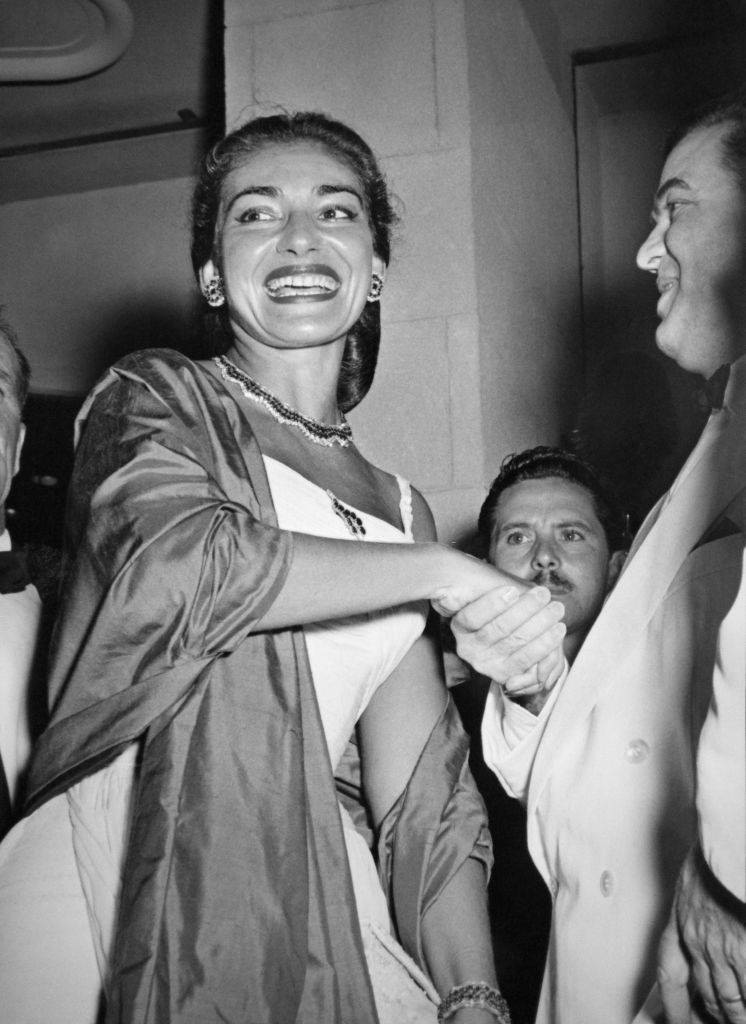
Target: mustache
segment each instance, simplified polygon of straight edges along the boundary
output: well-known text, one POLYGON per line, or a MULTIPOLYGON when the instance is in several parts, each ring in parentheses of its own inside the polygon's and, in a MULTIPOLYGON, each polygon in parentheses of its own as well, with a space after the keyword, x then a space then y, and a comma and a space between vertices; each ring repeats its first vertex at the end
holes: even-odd
POLYGON ((533 584, 548 586, 568 590, 572 588, 569 580, 562 576, 555 569, 548 569, 546 570, 539 570, 532 578, 533 584))

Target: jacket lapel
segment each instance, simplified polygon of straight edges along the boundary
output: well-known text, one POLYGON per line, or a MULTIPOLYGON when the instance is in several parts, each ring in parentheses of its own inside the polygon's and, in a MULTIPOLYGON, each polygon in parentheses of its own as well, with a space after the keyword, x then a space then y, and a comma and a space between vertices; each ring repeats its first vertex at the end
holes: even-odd
POLYGON ((539 796, 570 730, 581 726, 602 693, 612 683, 631 645, 652 618, 689 553, 746 483, 746 444, 744 440, 743 411, 725 409, 711 416, 696 446, 670 490, 653 509, 642 526, 624 570, 578 654, 548 723, 534 765, 529 793, 529 807, 534 805, 539 796))

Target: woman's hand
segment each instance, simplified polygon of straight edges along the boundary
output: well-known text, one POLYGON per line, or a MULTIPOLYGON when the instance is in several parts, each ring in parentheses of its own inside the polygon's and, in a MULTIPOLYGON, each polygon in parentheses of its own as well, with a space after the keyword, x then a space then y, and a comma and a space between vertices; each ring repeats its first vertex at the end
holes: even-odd
POLYGON ((511 603, 534 587, 497 569, 488 562, 441 545, 436 545, 444 554, 444 561, 441 573, 443 579, 431 597, 431 604, 436 611, 445 617, 454 615, 487 593, 499 589, 503 589, 506 603, 511 603))
POLYGON ((450 621, 458 655, 480 673, 502 684, 510 696, 527 696, 551 689, 561 676, 564 666, 562 643, 566 630, 563 622, 564 608, 561 602, 552 600, 549 590, 544 587, 529 586, 517 582, 495 587, 461 607, 450 621))

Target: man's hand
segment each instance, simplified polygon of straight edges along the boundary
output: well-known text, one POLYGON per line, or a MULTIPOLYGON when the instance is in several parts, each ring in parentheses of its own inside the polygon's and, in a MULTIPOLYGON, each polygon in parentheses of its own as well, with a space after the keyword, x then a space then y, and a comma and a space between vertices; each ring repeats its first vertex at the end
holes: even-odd
POLYGON ((562 643, 566 629, 561 620, 565 610, 561 602, 551 600, 551 594, 546 587, 534 587, 519 594, 517 588, 501 586, 489 591, 465 606, 452 618, 450 623, 459 656, 480 673, 500 683, 511 696, 525 696, 550 689, 560 677, 564 666, 562 643))
POLYGON ((746 1024, 746 913, 744 907, 712 875, 698 850, 692 850, 679 877, 670 920, 661 940, 658 956, 658 980, 667 1021, 671 1024, 690 1024, 712 1020, 725 1024, 746 1024))

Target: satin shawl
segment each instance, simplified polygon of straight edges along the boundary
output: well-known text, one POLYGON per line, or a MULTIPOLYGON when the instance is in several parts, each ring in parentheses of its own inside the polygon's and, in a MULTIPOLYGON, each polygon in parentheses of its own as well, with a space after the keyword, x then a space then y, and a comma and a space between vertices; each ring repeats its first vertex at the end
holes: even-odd
MULTIPOLYGON (((146 351, 129 356, 109 370, 80 411, 78 452, 69 497, 65 578, 50 681, 51 724, 39 742, 29 778, 27 811, 105 763, 132 741, 140 741, 141 757, 107 996, 106 1024, 344 1024, 378 1024, 359 929, 332 774, 301 630, 251 633, 284 582, 292 552, 292 536, 278 529, 259 449, 240 407, 216 379, 173 351, 146 351)), ((402 911, 392 910, 410 952, 422 961, 418 938, 422 899, 431 900, 463 859, 484 846, 484 817, 475 812, 476 791, 462 788, 465 751, 448 709, 434 730, 405 793, 385 823, 384 875, 396 904, 399 872, 394 853, 410 829, 429 828, 426 842, 411 841, 401 865, 410 864, 416 896, 407 889, 402 911), (466 827, 450 827, 460 805, 466 827)), ((358 765, 346 766, 348 793, 359 793, 358 765)))

